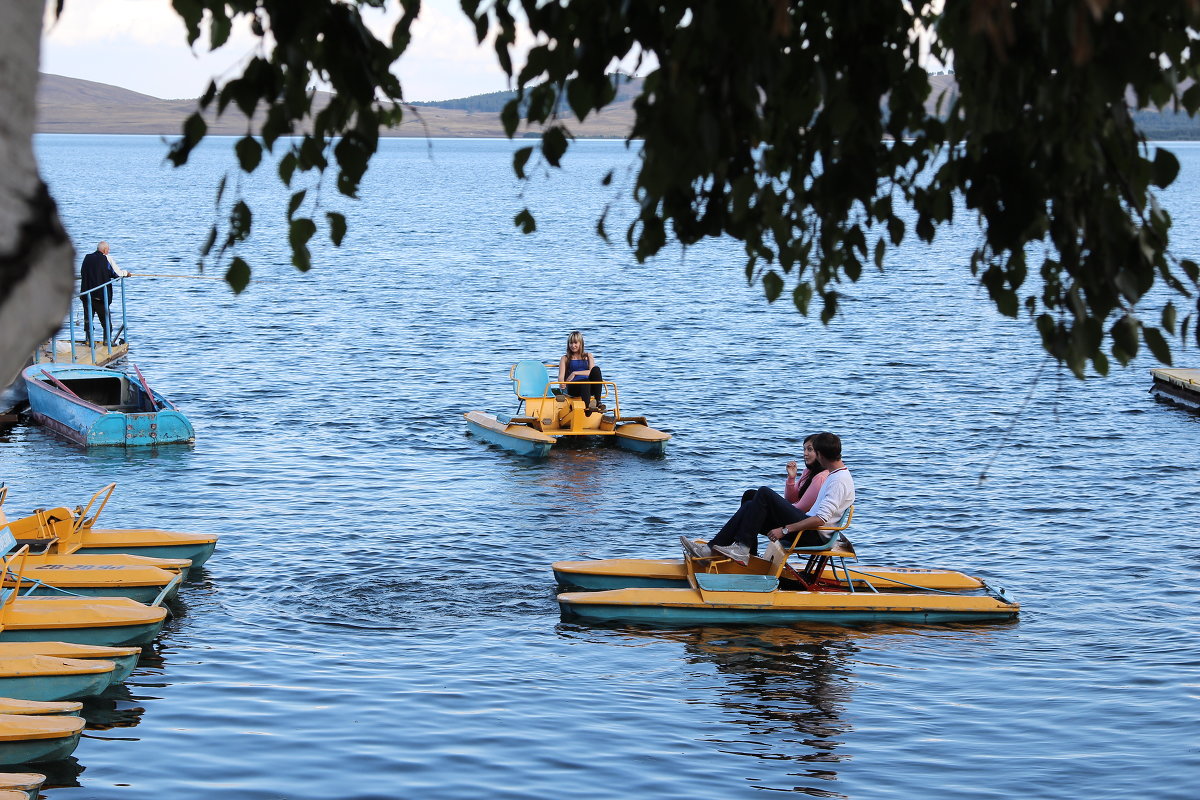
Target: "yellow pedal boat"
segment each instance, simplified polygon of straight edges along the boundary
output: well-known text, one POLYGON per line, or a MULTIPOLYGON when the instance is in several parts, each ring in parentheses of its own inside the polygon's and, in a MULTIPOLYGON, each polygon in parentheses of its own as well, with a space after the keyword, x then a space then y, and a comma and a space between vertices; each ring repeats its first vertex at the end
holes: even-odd
POLYGON ((547 365, 538 360, 523 360, 511 367, 509 376, 518 400, 517 415, 471 411, 464 414, 469 432, 484 440, 521 455, 545 457, 562 437, 599 437, 614 441, 620 448, 647 455, 663 455, 670 434, 649 427, 645 417, 624 416, 621 411, 619 393, 616 384, 610 381, 582 381, 572 385, 597 384, 604 387, 604 400, 612 403, 611 409, 589 413, 582 399, 567 395, 561 388, 565 383, 551 380, 547 365))
POLYGON ((26 548, 2 559, 5 573, 17 576, 14 588, 0 589, 0 642, 62 641, 83 644, 109 646, 142 645, 153 641, 163 627, 168 611, 160 606, 148 606, 124 597, 94 598, 59 597, 20 597, 21 576, 26 548))
POLYGON ((935 623, 1014 619, 1020 607, 1000 589, 993 589, 979 579, 949 570, 851 569, 844 562, 857 560, 855 549, 843 533, 853 516, 851 508, 837 526, 823 528, 831 538, 820 546, 786 548, 775 561, 751 556, 746 566, 716 554, 702 559, 687 554, 682 561, 619 559, 596 562, 558 562, 553 566, 560 583, 597 587, 596 591, 563 592, 557 597, 563 618, 665 625, 721 624, 789 625, 803 623, 861 623, 866 622, 935 623), (793 553, 809 557, 801 570, 794 569, 786 562, 793 553))
POLYGON ((47 776, 37 773, 13 773, 5 772, 0 774, 0 800, 37 800, 41 788, 47 776))
POLYGON ((116 667, 110 677, 112 684, 123 682, 132 672, 142 652, 141 648, 136 646, 104 646, 55 641, 40 641, 0 642, 0 659, 25 657, 38 655, 78 660, 99 660, 113 663, 116 667))
POLYGON ((11 715, 0 715, 0 765, 8 765, 54 761, 65 758, 74 752, 85 724, 84 720, 78 717, 11 715))
MULTIPOLYGON (((214 552, 219 536, 211 534, 198 534, 152 529, 101 529, 94 526, 116 487, 116 483, 110 483, 94 494, 87 504, 68 512, 71 523, 68 527, 61 524, 63 506, 47 512, 58 524, 40 529, 31 523, 27 531, 13 530, 19 542, 29 544, 37 550, 35 539, 53 539, 44 546, 50 547, 50 552, 62 555, 122 555, 169 560, 175 562, 188 561, 190 566, 202 566, 214 552)), ((0 489, 0 504, 4 503, 4 489, 0 489)), ((166 568, 164 564, 146 563, 150 565, 166 568)), ((0 511, 0 524, 5 520, 0 511)))
MULTIPOLYGON (((59 715, 70 716, 78 716, 82 710, 83 704, 78 701, 37 701, 0 697, 0 714, 39 716, 59 715)), ((10 788, 3 785, 3 776, 0 774, 0 788, 10 788)))

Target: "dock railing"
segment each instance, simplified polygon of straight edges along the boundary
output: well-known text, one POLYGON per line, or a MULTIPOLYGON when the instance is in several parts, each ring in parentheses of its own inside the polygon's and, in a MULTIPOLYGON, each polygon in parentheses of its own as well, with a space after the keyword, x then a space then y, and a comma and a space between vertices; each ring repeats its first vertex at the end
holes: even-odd
POLYGON ((127 309, 123 275, 87 292, 78 292, 73 295, 71 309, 65 322, 53 336, 40 348, 36 358, 39 362, 62 362, 78 363, 89 357, 88 363, 95 364, 107 363, 127 352, 127 309), (113 304, 109 304, 107 318, 109 323, 107 327, 99 325, 99 320, 94 319, 92 304, 97 292, 104 293, 105 288, 116 285, 120 303, 119 318, 115 319, 113 304), (80 324, 85 335, 82 340, 77 339, 76 310, 83 312, 80 324), (59 341, 65 332, 67 346, 60 358, 59 341), (97 337, 104 349, 100 354, 101 360, 97 360, 97 337), (76 305, 75 300, 82 301, 76 305), (119 320, 119 326, 114 324, 119 320))

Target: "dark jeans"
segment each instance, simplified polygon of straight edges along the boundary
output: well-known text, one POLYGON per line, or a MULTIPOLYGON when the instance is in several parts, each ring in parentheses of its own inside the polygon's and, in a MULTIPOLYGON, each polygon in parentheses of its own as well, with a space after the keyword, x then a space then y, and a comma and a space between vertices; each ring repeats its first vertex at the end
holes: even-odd
MULTIPOLYGON (((604 388, 601 384, 590 384, 576 385, 569 381, 566 386, 567 393, 571 396, 580 398, 588 405, 593 397, 598 404, 604 388)), ((599 381, 603 380, 600 368, 594 365, 585 381, 599 381)))
MULTIPOLYGON (((803 520, 806 515, 769 487, 763 486, 756 490, 747 491, 743 496, 742 505, 728 520, 717 535, 709 541, 709 546, 724 546, 736 542, 746 545, 752 553, 757 553, 757 542, 758 536, 776 528, 803 520)), ((807 530, 800 533, 800 544, 804 546, 816 545, 826 541, 823 535, 815 531, 807 530)), ((783 543, 788 546, 793 536, 783 543)))
POLYGON ((104 342, 108 342, 110 325, 107 298, 91 296, 90 300, 90 314, 89 310, 89 295, 82 295, 81 300, 84 305, 84 318, 85 336, 88 343, 92 342, 91 316, 94 314, 99 320, 104 342))

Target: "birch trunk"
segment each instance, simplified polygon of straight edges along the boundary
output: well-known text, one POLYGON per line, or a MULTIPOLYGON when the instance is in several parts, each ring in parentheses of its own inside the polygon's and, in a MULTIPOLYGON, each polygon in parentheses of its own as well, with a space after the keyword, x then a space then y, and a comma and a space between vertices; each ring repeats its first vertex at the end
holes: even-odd
POLYGON ((13 379, 38 345, 56 330, 69 310, 74 287, 74 251, 60 221, 55 204, 39 175, 33 149, 43 3, 30 0, 0 4, 0 107, 0 197, 0 390, 13 379))

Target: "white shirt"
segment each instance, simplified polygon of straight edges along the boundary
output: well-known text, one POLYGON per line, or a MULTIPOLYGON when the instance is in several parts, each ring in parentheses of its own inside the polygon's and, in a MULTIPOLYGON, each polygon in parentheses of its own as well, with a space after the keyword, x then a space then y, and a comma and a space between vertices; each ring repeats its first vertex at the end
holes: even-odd
POLYGON ((808 516, 818 516, 827 525, 837 522, 841 516, 855 501, 855 488, 853 480, 847 468, 841 468, 830 473, 821 488, 812 507, 808 512, 808 516))
POLYGON ((116 274, 121 277, 127 277, 130 273, 118 267, 115 259, 109 255, 105 255, 111 267, 116 274))

